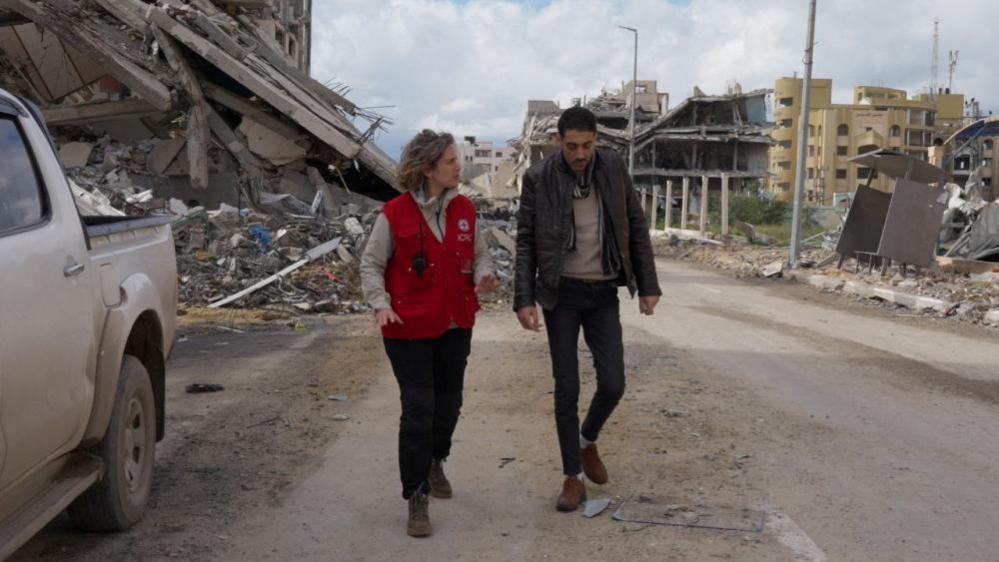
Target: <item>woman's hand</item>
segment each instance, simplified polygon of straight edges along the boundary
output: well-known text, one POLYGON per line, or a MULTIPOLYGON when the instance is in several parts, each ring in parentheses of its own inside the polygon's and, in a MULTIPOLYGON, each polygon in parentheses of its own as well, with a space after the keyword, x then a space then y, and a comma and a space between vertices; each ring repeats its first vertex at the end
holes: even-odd
POLYGON ((493 274, 488 274, 481 279, 475 288, 476 294, 488 294, 494 292, 500 287, 500 284, 493 274))
POLYGON ((401 325, 404 324, 400 317, 396 314, 394 310, 390 308, 383 308, 375 311, 376 324, 377 323, 379 327, 384 327, 391 323, 397 323, 401 325))

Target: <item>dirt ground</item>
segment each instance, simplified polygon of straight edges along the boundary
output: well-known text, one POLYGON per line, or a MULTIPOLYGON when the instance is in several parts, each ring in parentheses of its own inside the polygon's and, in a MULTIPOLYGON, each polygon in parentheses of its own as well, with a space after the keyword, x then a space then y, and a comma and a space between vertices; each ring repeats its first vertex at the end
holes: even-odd
MULTIPOLYGON (((148 517, 133 530, 115 535, 82 535, 60 517, 13 559, 100 560, 891 560, 992 559, 999 548, 993 507, 999 498, 999 478, 991 466, 999 451, 993 437, 999 428, 999 341, 994 330, 915 318, 893 318, 839 296, 818 294, 808 287, 742 281, 680 263, 661 263, 665 300, 655 318, 639 317, 636 303, 621 296, 629 389, 599 441, 612 481, 589 489, 590 498, 610 497, 614 505, 594 520, 553 510, 561 479, 552 411, 552 384, 545 337, 521 331, 510 313, 498 309, 480 315, 466 381, 465 404, 448 470, 456 497, 430 503, 435 536, 420 541, 404 536, 405 504, 399 496, 395 445, 399 396, 376 332, 367 317, 328 318, 296 330, 279 321, 241 333, 205 333, 192 327, 170 362, 168 436, 157 451, 157 478, 148 517), (763 532, 739 532, 618 522, 610 517, 623 502, 640 498, 712 511, 724 507, 765 512, 763 532), (183 389, 192 382, 218 382, 227 388, 216 394, 186 394, 183 389), (350 396, 345 403, 326 399, 337 392, 350 396)), ((581 348, 583 397, 592 395, 594 378, 588 352, 581 348)))

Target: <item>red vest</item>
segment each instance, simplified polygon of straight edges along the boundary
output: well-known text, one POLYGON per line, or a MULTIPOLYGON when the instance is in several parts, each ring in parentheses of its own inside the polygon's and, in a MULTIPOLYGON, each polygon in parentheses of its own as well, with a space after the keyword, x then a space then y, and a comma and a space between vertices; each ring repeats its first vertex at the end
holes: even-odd
POLYGON ((473 203, 463 196, 454 197, 447 206, 447 221, 443 243, 436 238, 412 195, 406 193, 395 198, 384 206, 383 212, 388 220, 394 243, 394 252, 386 267, 386 289, 390 296, 392 307, 405 324, 392 323, 382 328, 383 337, 397 339, 426 339, 440 337, 454 324, 461 328, 472 329, 479 304, 474 289, 476 210, 473 203), (427 262, 426 270, 419 276, 413 268, 413 260, 422 250, 427 262))

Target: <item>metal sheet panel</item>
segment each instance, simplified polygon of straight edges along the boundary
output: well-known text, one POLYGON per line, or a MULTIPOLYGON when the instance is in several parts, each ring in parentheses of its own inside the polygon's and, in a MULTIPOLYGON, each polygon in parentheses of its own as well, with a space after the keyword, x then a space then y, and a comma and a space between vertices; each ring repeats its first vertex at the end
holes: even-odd
POLYGON ((936 242, 941 226, 945 205, 938 201, 943 191, 921 183, 899 179, 896 183, 895 191, 892 197, 878 251, 878 255, 899 262, 927 268, 935 259, 936 242))
POLYGON ((857 190, 850 208, 836 251, 841 255, 847 257, 855 257, 855 252, 877 252, 880 243, 891 199, 891 194, 883 192, 864 186, 858 186, 857 190))

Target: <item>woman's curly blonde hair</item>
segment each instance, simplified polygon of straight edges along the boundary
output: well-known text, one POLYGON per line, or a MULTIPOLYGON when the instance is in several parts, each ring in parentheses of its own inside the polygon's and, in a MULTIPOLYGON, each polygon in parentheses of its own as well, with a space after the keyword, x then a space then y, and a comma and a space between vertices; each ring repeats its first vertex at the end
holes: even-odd
POLYGON ((415 191, 424 187, 426 180, 424 172, 433 167, 444 154, 448 147, 455 144, 455 139, 450 133, 442 132, 438 133, 428 129, 424 129, 413 138, 404 148, 401 161, 397 171, 397 179, 401 188, 406 191, 415 191))

